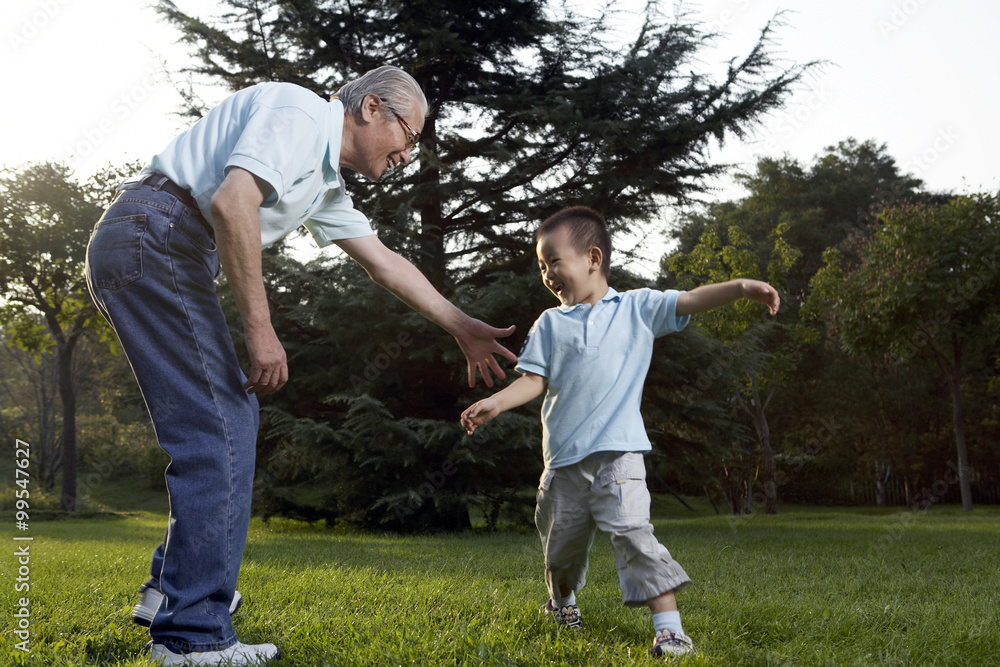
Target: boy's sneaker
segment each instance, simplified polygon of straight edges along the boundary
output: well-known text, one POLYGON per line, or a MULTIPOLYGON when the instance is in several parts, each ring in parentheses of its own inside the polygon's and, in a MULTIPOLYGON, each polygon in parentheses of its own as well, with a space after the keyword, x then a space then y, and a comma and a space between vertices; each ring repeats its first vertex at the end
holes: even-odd
MULTIPOLYGON (((135 606, 132 611, 132 621, 148 628, 164 596, 160 591, 153 588, 143 587, 140 591, 140 601, 135 606)), ((237 590, 230 606, 230 614, 233 616, 242 604, 242 596, 237 590)))
POLYGON ((583 629, 578 605, 567 605, 560 608, 554 607, 551 599, 541 607, 541 613, 547 617, 550 617, 566 628, 577 630, 583 629))
POLYGON ((166 666, 179 665, 246 667, 262 665, 270 660, 281 658, 281 651, 272 644, 247 645, 238 642, 225 650, 184 653, 176 653, 162 644, 152 643, 150 656, 150 660, 153 664, 166 666))
POLYGON ((692 641, 684 632, 675 633, 665 629, 656 633, 653 646, 650 650, 652 655, 655 657, 678 656, 688 654, 694 650, 692 641))

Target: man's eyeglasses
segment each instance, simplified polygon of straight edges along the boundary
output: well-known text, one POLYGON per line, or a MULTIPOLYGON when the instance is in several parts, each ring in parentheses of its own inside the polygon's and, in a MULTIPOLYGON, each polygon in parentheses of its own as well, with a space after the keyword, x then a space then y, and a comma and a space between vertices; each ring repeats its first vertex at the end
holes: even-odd
POLYGON ((404 118, 387 104, 384 106, 393 114, 404 129, 407 141, 406 146, 406 151, 413 151, 417 146, 420 140, 420 136, 419 132, 414 131, 404 118))

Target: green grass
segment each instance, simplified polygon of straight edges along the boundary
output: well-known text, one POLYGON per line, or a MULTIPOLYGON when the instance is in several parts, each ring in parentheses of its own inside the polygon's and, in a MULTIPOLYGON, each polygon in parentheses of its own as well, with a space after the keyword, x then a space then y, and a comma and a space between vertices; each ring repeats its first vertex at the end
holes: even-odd
MULTIPOLYGON (((1000 508, 979 508, 970 515, 948 506, 921 513, 782 507, 779 516, 727 517, 702 506, 693 514, 669 498, 657 498, 653 506, 657 534, 695 581, 678 598, 686 631, 694 640, 698 655, 676 663, 687 665, 992 665, 1000 654, 999 581, 1000 508)), ((402 537, 327 530, 298 522, 253 520, 239 586, 246 600, 234 623, 242 641, 278 643, 286 656, 278 666, 361 665, 652 665, 647 650, 653 636, 648 611, 621 606, 613 554, 606 540, 599 537, 592 552, 589 586, 578 595, 586 628, 582 634, 561 633, 536 612, 545 597, 538 540, 533 531, 512 529, 495 534, 402 537)), ((16 650, 12 612, 18 599, 11 513, 0 514, 6 546, 0 552, 0 598, 3 606, 0 665, 145 665, 146 630, 130 623, 129 613, 145 575, 149 554, 165 527, 162 496, 139 500, 142 511, 31 523, 30 653, 16 650)), ((126 487, 109 486, 105 496, 87 503, 98 510, 121 505, 133 495, 126 487)))

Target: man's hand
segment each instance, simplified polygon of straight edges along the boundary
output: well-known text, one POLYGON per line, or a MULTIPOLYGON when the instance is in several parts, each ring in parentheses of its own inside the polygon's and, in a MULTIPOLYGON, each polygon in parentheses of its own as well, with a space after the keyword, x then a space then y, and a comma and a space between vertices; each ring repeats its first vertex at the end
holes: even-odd
POLYGON ((251 367, 248 379, 244 386, 248 393, 264 396, 279 390, 288 381, 288 371, 286 354, 272 327, 269 325, 245 330, 245 339, 251 367))
POLYGON ((493 387, 493 373, 501 380, 507 377, 494 356, 498 353, 513 363, 517 361, 516 355, 495 340, 509 336, 516 330, 514 326, 503 329, 493 327, 477 319, 469 318, 462 330, 455 334, 455 338, 468 361, 468 386, 474 388, 477 368, 487 387, 493 387))
POLYGON ((213 216, 220 261, 235 299, 243 324, 247 349, 251 365, 244 387, 249 393, 264 396, 280 389, 288 379, 286 354, 273 329, 262 274, 259 208, 270 192, 270 186, 249 172, 234 166, 211 199, 210 207, 213 216))
POLYGON ((509 336, 516 328, 497 329, 465 314, 441 295, 421 272, 409 261, 383 245, 376 237, 372 235, 335 241, 348 255, 362 266, 373 280, 387 289, 416 311, 453 335, 467 359, 469 386, 475 386, 475 374, 478 369, 488 387, 494 386, 491 371, 502 379, 506 377, 493 355, 499 354, 516 363, 516 355, 499 344, 495 339, 509 336))

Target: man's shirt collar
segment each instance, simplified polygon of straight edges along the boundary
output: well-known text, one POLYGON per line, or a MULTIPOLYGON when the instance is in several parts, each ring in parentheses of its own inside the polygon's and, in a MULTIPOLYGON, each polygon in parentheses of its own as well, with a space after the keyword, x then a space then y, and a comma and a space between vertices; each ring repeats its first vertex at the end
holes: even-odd
POLYGON ((344 182, 340 174, 340 155, 342 146, 344 119, 344 108, 341 100, 333 100, 329 102, 330 116, 330 135, 328 139, 327 164, 324 173, 324 180, 328 186, 344 188, 344 182), (338 182, 334 186, 334 181, 338 182))

